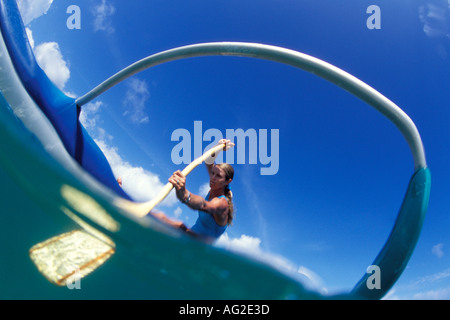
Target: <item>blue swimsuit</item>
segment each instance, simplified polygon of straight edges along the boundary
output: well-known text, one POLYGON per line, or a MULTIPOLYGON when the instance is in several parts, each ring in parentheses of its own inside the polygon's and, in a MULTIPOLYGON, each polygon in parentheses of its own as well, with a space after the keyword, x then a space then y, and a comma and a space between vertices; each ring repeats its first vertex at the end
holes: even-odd
MULTIPOLYGON (((197 234, 207 237, 211 237, 217 239, 224 233, 227 228, 227 225, 223 226, 218 225, 214 219, 213 215, 200 211, 198 211, 198 218, 196 222, 190 229, 197 234)), ((223 195, 217 198, 227 198, 223 195)), ((209 196, 209 192, 205 199, 207 200, 209 196)))

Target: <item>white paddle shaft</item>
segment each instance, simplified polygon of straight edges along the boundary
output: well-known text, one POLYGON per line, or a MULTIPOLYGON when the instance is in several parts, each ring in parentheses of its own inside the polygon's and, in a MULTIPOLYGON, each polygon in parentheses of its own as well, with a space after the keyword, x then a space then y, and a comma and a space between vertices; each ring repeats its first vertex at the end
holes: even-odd
MULTIPOLYGON (((172 183, 168 182, 163 188, 155 198, 149 201, 141 203, 137 203, 120 198, 116 200, 115 204, 119 207, 125 210, 131 214, 137 217, 143 217, 153 210, 155 207, 157 205, 164 200, 173 188, 172 183)), ((224 143, 212 148, 207 151, 202 155, 189 164, 182 172, 185 177, 195 168, 200 164, 210 157, 214 157, 218 153, 231 146, 226 143, 224 143)))

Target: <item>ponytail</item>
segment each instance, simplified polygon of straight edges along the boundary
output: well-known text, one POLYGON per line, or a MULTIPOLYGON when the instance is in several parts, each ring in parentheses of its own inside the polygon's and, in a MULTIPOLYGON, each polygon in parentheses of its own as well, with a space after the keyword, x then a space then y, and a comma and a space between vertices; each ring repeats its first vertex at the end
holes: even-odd
MULTIPOLYGON (((228 214, 228 225, 231 225, 234 217, 234 214, 233 195, 228 183, 224 190, 224 195, 226 196, 228 203, 229 207, 228 214)), ((226 176, 226 180, 232 180, 234 177, 234 171, 233 167, 229 164, 225 163, 220 163, 222 164, 215 164, 224 171, 226 176)))
POLYGON ((227 199, 229 208, 228 209, 228 223, 226 224, 231 225, 232 223, 232 221, 234 217, 234 207, 232 199, 233 199, 233 195, 228 185, 225 188, 225 195, 227 199))

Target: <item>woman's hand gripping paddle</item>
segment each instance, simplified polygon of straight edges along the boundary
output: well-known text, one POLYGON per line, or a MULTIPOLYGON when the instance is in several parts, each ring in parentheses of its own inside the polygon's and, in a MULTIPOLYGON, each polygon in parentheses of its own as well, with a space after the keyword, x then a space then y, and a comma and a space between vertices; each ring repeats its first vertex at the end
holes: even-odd
MULTIPOLYGON (((164 200, 173 188, 172 183, 167 183, 160 192, 157 197, 149 201, 141 203, 137 203, 126 200, 121 198, 114 203, 119 207, 125 210, 134 216, 139 217, 137 218, 143 217, 149 213, 157 205, 164 200)), ((222 138, 217 146, 212 148, 207 151, 201 156, 196 159, 187 166, 182 172, 185 177, 195 168, 204 161, 211 162, 210 165, 220 152, 228 150, 235 145, 235 144, 228 140, 222 138)))

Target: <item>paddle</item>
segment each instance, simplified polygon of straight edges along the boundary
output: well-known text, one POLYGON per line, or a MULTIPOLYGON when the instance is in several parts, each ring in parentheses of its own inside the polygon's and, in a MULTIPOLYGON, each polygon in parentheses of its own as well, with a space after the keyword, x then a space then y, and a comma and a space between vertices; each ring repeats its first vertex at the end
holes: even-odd
POLYGON ((33 246, 29 251, 29 256, 40 272, 43 275, 51 282, 59 286, 68 286, 71 290, 76 285, 80 285, 79 280, 92 272, 105 263, 115 252, 115 245, 111 240, 107 239, 101 240, 94 236, 83 230, 75 230, 70 232, 64 233, 41 242, 33 246))
MULTIPOLYGON (((125 210, 131 214, 137 217, 143 217, 149 213, 157 205, 164 200, 173 188, 172 183, 167 183, 155 198, 149 201, 141 203, 137 203, 133 202, 120 198, 115 201, 115 204, 119 207, 125 210)), ((228 140, 223 139, 220 140, 218 145, 210 149, 190 163, 182 172, 183 175, 186 176, 195 168, 200 164, 208 159, 212 159, 216 157, 219 152, 228 150, 235 145, 235 144, 228 140)))

